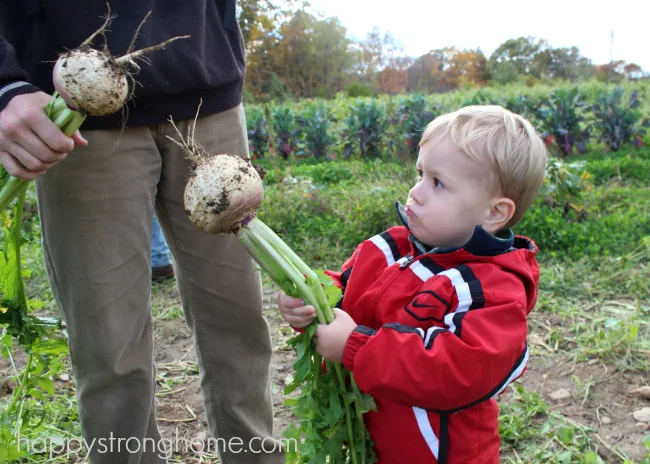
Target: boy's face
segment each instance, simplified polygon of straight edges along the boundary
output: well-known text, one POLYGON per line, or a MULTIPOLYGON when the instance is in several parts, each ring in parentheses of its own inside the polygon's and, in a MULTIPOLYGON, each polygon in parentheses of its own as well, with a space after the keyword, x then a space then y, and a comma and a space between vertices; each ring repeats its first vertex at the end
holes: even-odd
POLYGON ((435 144, 430 142, 421 147, 416 166, 419 175, 418 182, 410 191, 406 205, 406 212, 409 228, 415 237, 430 246, 447 246, 451 247, 462 246, 472 237, 476 225, 482 225, 490 213, 494 200, 497 196, 496 181, 494 170, 487 161, 475 161, 456 148, 449 138, 445 137, 435 144))

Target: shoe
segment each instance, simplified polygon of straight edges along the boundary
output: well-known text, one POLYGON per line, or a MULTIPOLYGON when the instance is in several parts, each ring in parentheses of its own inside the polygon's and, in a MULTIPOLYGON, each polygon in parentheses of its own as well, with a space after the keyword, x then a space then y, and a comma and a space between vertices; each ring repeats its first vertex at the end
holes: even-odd
POLYGON ((151 278, 152 282, 159 282, 167 280, 174 277, 174 269, 172 264, 166 266, 154 267, 152 269, 152 273, 151 278))

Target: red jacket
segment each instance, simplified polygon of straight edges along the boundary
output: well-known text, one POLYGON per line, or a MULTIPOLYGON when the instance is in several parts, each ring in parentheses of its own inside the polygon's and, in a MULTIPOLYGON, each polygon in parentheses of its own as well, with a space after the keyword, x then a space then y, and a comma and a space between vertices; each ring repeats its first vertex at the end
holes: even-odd
POLYGON ((375 444, 379 464, 460 463, 492 464, 499 461, 498 407, 494 398, 523 373, 528 359, 527 334, 527 317, 536 303, 539 268, 535 258, 537 246, 525 237, 498 239, 477 226, 474 237, 462 248, 421 253, 410 239, 407 227, 395 227, 362 243, 339 272, 328 272, 345 291, 340 307, 349 313, 359 326, 351 335, 344 350, 343 365, 353 373, 360 390, 375 397, 377 411, 366 414, 366 422, 375 444))

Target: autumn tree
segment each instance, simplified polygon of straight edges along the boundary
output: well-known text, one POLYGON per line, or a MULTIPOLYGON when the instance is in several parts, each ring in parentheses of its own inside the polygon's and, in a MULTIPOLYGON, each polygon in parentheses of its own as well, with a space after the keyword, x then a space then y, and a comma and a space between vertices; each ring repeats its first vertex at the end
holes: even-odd
POLYGON ((486 82, 486 70, 487 60, 481 49, 473 50, 450 48, 443 49, 444 61, 443 72, 441 78, 445 86, 451 89, 466 86, 483 86, 486 82))
POLYGON ((645 74, 642 68, 638 65, 634 63, 627 63, 623 69, 623 73, 626 79, 631 80, 638 80, 644 78, 645 74))
POLYGON ((546 40, 539 40, 533 37, 520 37, 516 39, 510 39, 500 45, 492 54, 487 63, 487 69, 490 79, 498 83, 505 83, 513 81, 520 75, 531 75, 538 78, 540 74, 540 65, 539 54, 548 47, 546 40))
POLYGON ((408 87, 409 91, 419 91, 425 93, 433 93, 437 91, 437 85, 440 75, 444 68, 444 53, 440 50, 435 50, 421 56, 415 60, 408 70, 408 87))
POLYGON ((382 93, 393 95, 405 92, 408 85, 408 71, 401 69, 397 69, 387 65, 377 76, 377 89, 382 93))

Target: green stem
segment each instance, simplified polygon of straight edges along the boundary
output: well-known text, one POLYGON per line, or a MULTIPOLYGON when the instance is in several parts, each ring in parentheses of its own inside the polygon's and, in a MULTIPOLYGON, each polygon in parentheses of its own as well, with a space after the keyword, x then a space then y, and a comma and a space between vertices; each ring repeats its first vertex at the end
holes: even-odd
MULTIPOLYGON (((318 323, 327 324, 334 320, 333 314, 330 308, 318 277, 277 234, 260 220, 256 218, 239 230, 238 235, 241 242, 262 267, 270 270, 269 275, 274 275, 282 274, 292 281, 301 296, 316 308, 318 323)), ((350 403, 344 393, 342 395, 345 411, 348 442, 352 464, 358 464, 350 403)), ((347 387, 340 364, 329 363, 335 372, 341 391, 345 392, 347 387)))
POLYGON ((11 414, 18 403, 20 399, 27 384, 28 379, 31 367, 32 360, 33 356, 33 352, 30 351, 25 368, 24 375, 19 387, 14 391, 14 395, 13 399, 8 408, 6 413, 7 417, 11 417, 11 414))
POLYGON ((261 267, 264 272, 269 275, 274 282, 288 295, 293 295, 295 291, 294 285, 280 269, 270 261, 258 244, 256 237, 248 233, 242 233, 239 237, 240 242, 247 250, 252 257, 261 267))
MULTIPOLYGON (((361 447, 360 452, 362 464, 365 464, 367 455, 365 435, 365 425, 363 417, 363 413, 359 407, 355 407, 355 413, 359 430, 358 436, 361 437, 360 443, 361 447)), ((354 398, 356 398, 362 395, 356 383, 352 374, 350 374, 350 384, 354 393, 354 398)))
POLYGON ((318 388, 319 379, 321 370, 322 358, 317 352, 314 352, 313 357, 314 366, 313 373, 313 389, 316 391, 318 388))
MULTIPOLYGON (((76 130, 80 128, 86 117, 86 115, 68 108, 64 101, 56 92, 44 110, 50 119, 57 118, 53 122, 60 128, 67 137, 71 137, 76 130)), ((11 176, 3 186, 0 192, 0 210, 4 210, 16 196, 20 188, 27 185, 29 181, 11 176)))
MULTIPOLYGON (((344 404, 346 419, 346 423, 348 434, 348 443, 353 464, 357 464, 356 447, 355 447, 353 426, 352 425, 352 416, 349 402, 346 397, 346 395, 342 395, 342 397, 344 404)), ((342 370, 340 364, 336 363, 329 363, 334 367, 340 386, 345 393, 346 390, 346 385, 342 370)))
POLYGON ((81 126, 86 119, 86 115, 77 111, 72 110, 68 108, 66 109, 72 113, 72 119, 63 127, 60 128, 67 137, 71 137, 81 126))
POLYGON ((11 202, 16 196, 21 187, 27 184, 26 180, 10 176, 9 178, 3 186, 0 192, 0 210, 4 210, 11 202))
MULTIPOLYGON (((292 264, 306 279, 309 286, 313 289, 313 293, 319 306, 323 312, 323 319, 318 318, 320 323, 331 323, 334 319, 333 313, 329 307, 326 297, 319 279, 315 272, 303 262, 301 258, 270 228, 258 218, 255 218, 243 229, 250 228, 257 234, 263 236, 268 243, 292 264)), ((311 303, 315 306, 318 305, 311 303)))
MULTIPOLYGON (((248 237, 257 250, 253 250, 252 254, 261 251, 273 264, 273 268, 280 269, 285 276, 292 281, 298 291, 307 302, 315 307, 317 314, 317 318, 320 323, 328 323, 322 304, 315 294, 316 287, 308 284, 303 274, 294 261, 288 256, 278 250, 270 243, 269 234, 265 230, 254 227, 252 223, 262 223, 258 219, 254 219, 248 226, 242 228, 239 233, 240 237, 248 237)), ((242 244, 246 246, 250 242, 242 240, 242 244)), ((264 267, 264 262, 257 262, 264 267)), ((318 281, 318 289, 322 289, 318 281)))
POLYGON ((54 124, 58 127, 61 128, 65 127, 70 121, 71 120, 73 116, 72 111, 68 110, 64 110, 57 113, 55 119, 53 119, 54 124))

